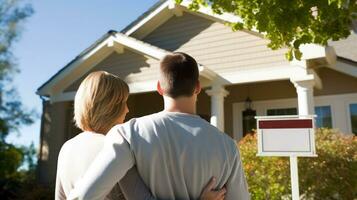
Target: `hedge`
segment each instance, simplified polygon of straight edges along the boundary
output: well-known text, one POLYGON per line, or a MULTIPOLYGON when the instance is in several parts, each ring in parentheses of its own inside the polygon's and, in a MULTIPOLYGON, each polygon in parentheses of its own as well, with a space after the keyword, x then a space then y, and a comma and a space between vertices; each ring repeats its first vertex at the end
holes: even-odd
MULTIPOLYGON (((313 199, 317 200, 342 199, 350 200, 357 199, 357 137, 353 135, 342 134, 335 130, 327 129, 318 129, 316 132, 316 149, 318 157, 314 157, 298 158, 299 177, 300 195, 301 199, 313 199)), ((239 143, 240 152, 248 184, 252 199, 256 200, 277 199, 291 199, 290 170, 289 161, 288 157, 257 157, 257 137, 255 133, 252 133, 243 138, 239 143)))

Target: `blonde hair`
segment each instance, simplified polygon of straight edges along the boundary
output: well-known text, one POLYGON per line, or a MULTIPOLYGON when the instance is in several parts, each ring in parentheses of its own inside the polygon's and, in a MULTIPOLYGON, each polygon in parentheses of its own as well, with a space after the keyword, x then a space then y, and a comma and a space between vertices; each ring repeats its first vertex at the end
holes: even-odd
POLYGON ((129 93, 128 85, 118 77, 105 71, 97 71, 89 74, 81 83, 77 91, 74 102, 74 119, 77 127, 84 131, 91 131, 105 134, 116 124, 118 119, 124 111, 129 93))

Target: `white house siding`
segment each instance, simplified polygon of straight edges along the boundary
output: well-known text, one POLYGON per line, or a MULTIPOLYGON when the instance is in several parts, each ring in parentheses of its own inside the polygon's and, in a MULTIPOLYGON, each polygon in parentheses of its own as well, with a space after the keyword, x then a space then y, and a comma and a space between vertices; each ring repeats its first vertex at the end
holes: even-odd
POLYGON ((284 56, 285 50, 281 50, 273 51, 267 47, 268 41, 254 34, 243 31, 233 32, 231 28, 221 23, 217 22, 198 16, 191 14, 185 12, 181 17, 174 16, 165 23, 160 26, 142 40, 148 43, 170 51, 179 51, 188 53, 194 57, 202 64, 206 66, 223 76, 240 70, 256 68, 267 66, 287 65, 288 63, 284 56))
POLYGON ((113 53, 110 55, 75 82, 65 90, 66 92, 71 91, 76 91, 79 85, 84 78, 91 72, 95 71, 102 70, 115 74, 120 77, 124 80, 129 84, 135 82, 144 82, 158 80, 158 73, 159 61, 152 58, 148 58, 144 56, 126 49, 125 48, 122 54, 113 53))

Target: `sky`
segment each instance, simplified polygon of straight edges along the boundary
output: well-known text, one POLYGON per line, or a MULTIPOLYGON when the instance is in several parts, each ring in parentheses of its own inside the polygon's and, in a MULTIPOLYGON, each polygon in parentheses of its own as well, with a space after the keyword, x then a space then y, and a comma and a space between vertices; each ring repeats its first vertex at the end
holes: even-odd
POLYGON ((42 102, 39 96, 35 94, 37 89, 46 81, 81 52, 92 44, 103 35, 110 30, 120 30, 133 21, 159 0, 93 0, 89 1, 81 0, 63 0, 59 1, 47 0, 29 0, 35 12, 24 24, 22 34, 19 41, 15 43, 13 53, 17 59, 18 67, 21 72, 15 76, 14 83, 25 106, 29 109, 35 109, 39 115, 33 125, 20 128, 19 133, 12 133, 7 139, 7 141, 18 145, 29 145, 34 142, 35 147, 39 147, 40 129, 40 116, 42 113, 42 102))

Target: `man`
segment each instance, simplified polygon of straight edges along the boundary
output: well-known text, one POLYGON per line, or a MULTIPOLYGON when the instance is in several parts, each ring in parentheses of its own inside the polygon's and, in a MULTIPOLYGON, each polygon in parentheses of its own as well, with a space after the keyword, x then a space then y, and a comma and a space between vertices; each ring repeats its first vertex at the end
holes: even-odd
POLYGON ((239 152, 234 141, 228 136, 195 114, 197 97, 201 90, 197 62, 190 56, 184 53, 174 53, 164 57, 160 64, 160 78, 157 85, 157 90, 164 99, 164 111, 132 120, 124 124, 113 127, 107 135, 103 149, 82 179, 71 193, 71 198, 86 199, 102 199, 133 165, 137 165, 138 172, 155 197, 159 199, 198 199, 202 189, 212 176, 216 177, 217 190, 225 186, 227 190, 226 199, 231 200, 245 200, 250 199, 239 152))

